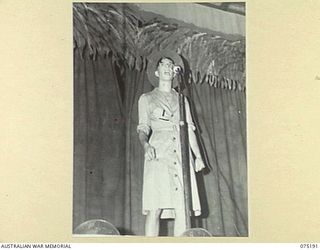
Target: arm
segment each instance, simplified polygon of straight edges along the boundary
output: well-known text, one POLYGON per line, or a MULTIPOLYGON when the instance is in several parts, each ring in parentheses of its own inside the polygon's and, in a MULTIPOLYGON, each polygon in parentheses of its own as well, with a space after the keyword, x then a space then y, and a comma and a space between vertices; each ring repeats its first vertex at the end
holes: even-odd
POLYGON ((148 104, 146 96, 142 95, 139 99, 138 103, 138 107, 139 123, 137 129, 137 131, 139 136, 139 140, 144 149, 145 155, 145 159, 148 160, 156 159, 155 148, 150 145, 148 141, 149 136, 150 132, 150 123, 149 116, 147 110, 148 104))
POLYGON ((195 170, 196 172, 200 171, 205 168, 197 141, 196 136, 194 131, 195 129, 195 127, 192 120, 189 103, 188 102, 186 98, 185 100, 186 114, 186 118, 188 125, 188 129, 189 141, 191 149, 193 152, 195 156, 195 170))
POLYGON ((143 131, 139 131, 139 138, 140 142, 144 149, 145 154, 145 158, 148 160, 152 160, 156 158, 156 155, 155 148, 148 143, 148 135, 146 135, 143 131))
POLYGON ((190 128, 188 129, 189 133, 189 142, 192 150, 196 158, 202 159, 202 158, 199 147, 197 141, 195 133, 193 129, 190 128))
POLYGON ((198 172, 205 168, 204 162, 203 162, 198 145, 194 131, 192 129, 188 129, 189 131, 189 142, 192 150, 195 156, 195 171, 198 172))

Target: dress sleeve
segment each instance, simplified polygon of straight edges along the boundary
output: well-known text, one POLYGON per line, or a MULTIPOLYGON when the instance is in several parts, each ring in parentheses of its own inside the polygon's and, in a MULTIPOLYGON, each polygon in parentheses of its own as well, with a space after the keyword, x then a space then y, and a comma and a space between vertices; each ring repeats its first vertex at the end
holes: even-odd
POLYGON ((186 119, 188 126, 188 128, 193 130, 194 132, 196 129, 196 128, 193 122, 190 109, 189 100, 188 102, 187 98, 185 98, 185 102, 186 114, 186 119))
POLYGON ((138 133, 141 131, 145 133, 147 135, 149 135, 151 129, 150 128, 150 120, 148 112, 148 102, 147 98, 144 94, 140 96, 138 103, 138 109, 139 123, 137 127, 137 131, 138 133))

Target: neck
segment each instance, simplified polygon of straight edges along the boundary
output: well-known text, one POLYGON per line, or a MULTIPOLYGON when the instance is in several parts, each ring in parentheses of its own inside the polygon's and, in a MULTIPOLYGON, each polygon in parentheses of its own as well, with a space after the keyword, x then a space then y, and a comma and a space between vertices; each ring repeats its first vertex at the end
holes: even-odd
POLYGON ((159 87, 158 87, 160 91, 167 92, 171 92, 172 82, 173 81, 160 81, 159 79, 159 87))

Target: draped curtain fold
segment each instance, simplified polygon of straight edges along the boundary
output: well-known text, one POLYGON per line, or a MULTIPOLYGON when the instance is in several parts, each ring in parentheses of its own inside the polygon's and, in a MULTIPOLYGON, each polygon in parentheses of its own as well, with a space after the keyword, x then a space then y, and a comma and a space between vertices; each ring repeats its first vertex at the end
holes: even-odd
MULTIPOLYGON (((121 234, 144 235, 144 217, 141 212, 142 199, 143 152, 138 139, 136 128, 138 121, 137 103, 139 95, 152 89, 144 71, 131 70, 127 67, 122 73, 115 65, 110 56, 99 56, 94 59, 82 55, 77 48, 74 53, 74 197, 73 224, 74 228, 84 221, 91 219, 105 219, 113 224, 120 230, 121 234)), ((192 84, 188 94, 190 100, 193 117, 196 123, 199 143, 208 167, 206 171, 197 175, 203 212, 202 217, 193 219, 194 226, 201 226, 208 230, 215 236, 248 236, 246 145, 246 99, 245 92, 215 88, 207 84, 192 84)), ((170 221, 168 232, 172 225, 170 221)))
POLYGON ((248 234, 247 195, 247 173, 246 150, 246 117, 245 92, 234 91, 218 88, 214 88, 206 84, 200 85, 192 85, 190 93, 191 104, 193 113, 197 126, 198 137, 209 171, 206 171, 203 175, 202 193, 203 199, 206 203, 204 207, 206 209, 203 221, 204 225, 215 235, 226 236, 244 236, 248 234))

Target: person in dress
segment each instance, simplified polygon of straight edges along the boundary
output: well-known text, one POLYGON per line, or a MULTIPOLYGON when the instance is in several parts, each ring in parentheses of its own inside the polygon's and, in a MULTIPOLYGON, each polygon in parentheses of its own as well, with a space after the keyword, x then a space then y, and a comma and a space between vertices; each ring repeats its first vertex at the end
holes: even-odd
MULTIPOLYGON (((150 82, 155 88, 151 91, 141 95, 138 102, 138 107, 139 123, 137 129, 139 135, 139 139, 143 147, 145 155, 143 181, 142 207, 143 213, 146 217, 145 228, 145 232, 146 236, 159 236, 159 222, 160 218, 174 218, 174 236, 181 236, 186 229, 185 210, 183 186, 183 177, 181 161, 181 149, 179 129, 180 116, 179 107, 179 95, 174 89, 177 85, 176 74, 174 70, 175 64, 179 65, 183 65, 181 57, 177 54, 170 51, 161 51, 153 56, 149 61, 147 74, 150 82)), ((195 216, 201 215, 201 210, 195 173, 205 168, 199 149, 194 131, 195 127, 191 117, 189 103, 185 97, 185 101, 187 126, 188 126, 190 158, 190 176, 192 208, 195 216)))

